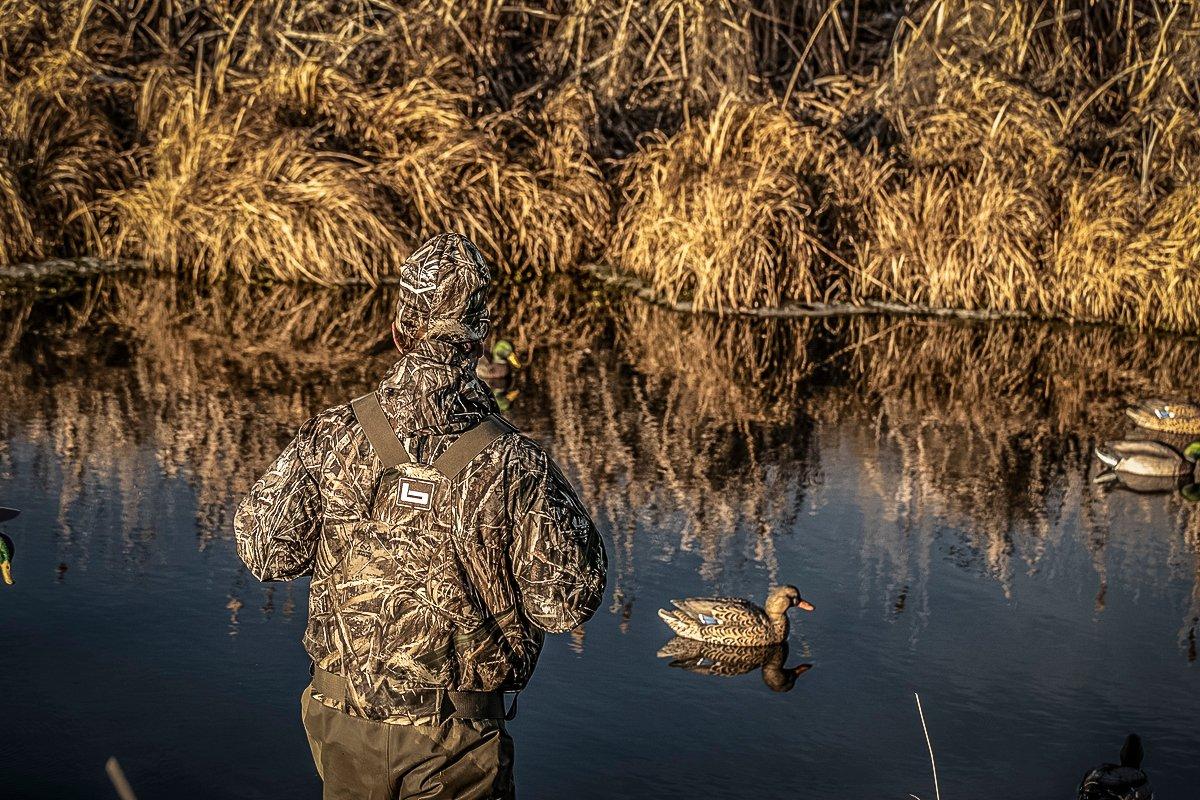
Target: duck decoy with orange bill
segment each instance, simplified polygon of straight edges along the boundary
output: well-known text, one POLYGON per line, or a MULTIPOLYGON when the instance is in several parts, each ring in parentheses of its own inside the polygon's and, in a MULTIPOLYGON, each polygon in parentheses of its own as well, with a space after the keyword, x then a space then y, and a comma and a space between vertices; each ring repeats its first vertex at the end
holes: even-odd
POLYGON ((1078 790, 1078 800, 1153 800, 1153 793, 1147 775, 1141 768, 1144 753, 1140 738, 1135 734, 1129 734, 1120 752, 1120 764, 1105 763, 1089 771, 1082 780, 1078 790))
POLYGON ((1154 398, 1150 398, 1137 402, 1126 409, 1127 415, 1140 427, 1172 433, 1189 434, 1200 434, 1200 406, 1194 403, 1154 398))
POLYGON ((679 636, 700 641, 739 647, 757 647, 778 644, 786 640, 789 632, 788 612, 792 607, 811 612, 814 606, 802 598, 797 588, 791 585, 783 585, 772 590, 763 608, 745 599, 720 597, 672 600, 675 610, 659 609, 659 616, 679 636))

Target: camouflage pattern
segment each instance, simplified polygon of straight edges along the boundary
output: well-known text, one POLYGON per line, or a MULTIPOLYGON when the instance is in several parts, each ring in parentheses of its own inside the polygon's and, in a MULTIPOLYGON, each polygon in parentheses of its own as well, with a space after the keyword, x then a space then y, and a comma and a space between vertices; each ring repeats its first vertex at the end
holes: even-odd
POLYGON ((606 557, 601 538, 568 481, 539 445, 518 433, 505 434, 477 456, 453 482, 429 466, 457 437, 497 410, 491 392, 475 377, 476 341, 487 333, 487 316, 479 286, 487 286, 487 271, 477 250, 464 238, 448 234, 431 241, 412 256, 419 262, 398 305, 397 324, 424 328, 426 333, 380 382, 376 395, 412 460, 386 476, 349 404, 329 409, 310 419, 240 505, 234 522, 239 555, 259 580, 287 580, 311 574, 309 618, 303 643, 318 667, 347 677, 351 695, 345 704, 318 694, 323 703, 372 720, 425 724, 433 720, 406 710, 416 691, 432 687, 469 691, 522 688, 531 676, 546 632, 565 632, 587 620, 598 607, 605 583, 606 557), (396 488, 404 477, 433 483, 432 508, 422 510, 400 502, 396 488), (458 295, 447 294, 443 280, 457 286, 458 295))
POLYGON ((454 234, 444 234, 428 241, 414 252, 401 267, 397 279, 403 290, 398 301, 394 323, 398 330, 416 335, 463 341, 482 341, 490 328, 486 295, 491 273, 478 249, 467 238, 454 234))

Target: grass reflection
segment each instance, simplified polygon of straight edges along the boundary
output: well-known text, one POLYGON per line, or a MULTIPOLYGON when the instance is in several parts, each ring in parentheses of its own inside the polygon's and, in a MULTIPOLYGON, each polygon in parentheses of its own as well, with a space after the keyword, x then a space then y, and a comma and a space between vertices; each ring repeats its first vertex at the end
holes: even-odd
MULTIPOLYGON (((865 500, 861 552, 865 599, 892 616, 927 610, 924 588, 932 559, 943 553, 993 580, 1011 597, 1016 575, 1039 570, 1046 553, 1073 537, 1093 558, 1097 614, 1103 611, 1110 580, 1139 581, 1148 558, 1109 563, 1114 514, 1112 490, 1092 484, 1091 444, 1127 430, 1121 406, 1138 394, 1185 394, 1200 348, 1195 341, 1091 327, 948 323, 880 318, 794 322, 683 316, 646 304, 581 295, 564 282, 506 289, 496 313, 497 327, 531 361, 514 414, 522 428, 549 443, 613 542, 613 613, 627 624, 638 593, 639 559, 650 536, 658 558, 694 557, 701 580, 716 587, 733 584, 747 563, 778 582, 777 539, 803 527, 803 515, 825 504, 832 483, 852 481, 865 500), (841 472, 852 457, 856 475, 841 472)), ((349 292, 241 285, 196 290, 168 280, 135 284, 104 277, 56 300, 7 295, 0 302, 5 368, 0 374, 0 470, 26 470, 62 481, 57 503, 61 558, 73 568, 102 557, 148 560, 154 549, 170 484, 183 480, 195 494, 197 547, 231 537, 232 505, 309 414, 363 392, 392 361, 384 342, 392 299, 386 289, 349 292), (98 519, 123 531, 119 541, 94 541, 89 531, 98 519), (17 439, 33 444, 16 454, 17 439)), ((1127 495, 1121 512, 1169 520, 1169 564, 1193 576, 1193 587, 1180 632, 1180 645, 1195 658, 1195 630, 1200 614, 1200 507, 1176 495, 1127 495)), ((274 593, 251 602, 236 579, 230 590, 231 625, 250 608, 275 613, 274 593)), ((1122 535, 1122 546, 1135 552, 1154 543, 1122 535)))

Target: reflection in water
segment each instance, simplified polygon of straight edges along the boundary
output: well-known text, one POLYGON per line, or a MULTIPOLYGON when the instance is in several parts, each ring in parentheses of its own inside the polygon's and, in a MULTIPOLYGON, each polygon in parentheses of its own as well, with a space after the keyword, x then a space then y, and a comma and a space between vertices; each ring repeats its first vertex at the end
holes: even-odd
MULTIPOLYGON (((502 298, 495 327, 521 353, 520 396, 510 412, 520 428, 549 445, 611 541, 611 617, 598 617, 564 641, 564 653, 630 679, 620 695, 580 708, 582 718, 650 700, 638 690, 678 692, 688 716, 719 710, 688 695, 716 684, 733 703, 751 702, 737 682, 659 680, 638 662, 604 663, 624 643, 654 652, 664 632, 653 611, 669 597, 687 594, 743 594, 790 577, 840 593, 841 625, 821 625, 821 665, 805 686, 830 686, 875 667, 880 681, 901 684, 922 667, 915 655, 941 654, 931 668, 977 690, 976 676, 992 672, 1007 688, 1010 671, 1040 654, 980 666, 956 638, 939 640, 935 617, 968 636, 1058 601, 1051 594, 1082 599, 1082 613, 1110 624, 1068 628, 1062 605, 1045 622, 1084 653, 1104 652, 1122 644, 1090 637, 1139 638, 1150 620, 1169 615, 1165 638, 1136 639, 1139 655, 1185 668, 1195 659, 1200 618, 1200 506, 1184 490, 1138 495, 1145 485, 1097 485, 1096 443, 1136 434, 1122 410, 1136 396, 1187 396, 1200 344, 1099 328, 864 318, 792 322, 683 316, 639 303, 613 303, 559 282, 523 289, 539 303, 502 298), (859 626, 891 641, 891 650, 837 663, 854 646, 859 626), (1120 598, 1143 598, 1136 620, 1120 598)), ((306 590, 257 584, 227 564, 233 505, 312 413, 362 393, 388 368, 389 293, 236 286, 196 291, 163 279, 135 285, 105 277, 54 301, 11 294, 0 297, 0 476, 56 488, 40 511, 57 540, 37 567, 64 595, 115 569, 148 576, 184 527, 162 521, 195 514, 186 575, 195 576, 198 558, 213 565, 202 614, 228 646, 247 647, 262 637, 229 635, 294 616, 306 590)), ((789 687, 805 664, 789 668, 777 652, 758 661, 672 642, 661 653, 683 669, 735 675, 759 668, 768 687, 789 687)), ((995 641, 1022 648, 1031 633, 996 630, 995 641)), ((1096 701, 1083 694, 1064 697, 1061 708, 1090 709, 1096 701)), ((979 754, 956 762, 960 770, 995 767, 979 754)), ((34 585, 34 562, 22 560, 20 583, 34 585)), ((874 735, 879 728, 868 720, 846 730, 874 735)), ((1054 675, 1028 691, 1060 690, 1054 675)), ((1159 731, 1189 741, 1176 721, 1159 731)), ((1054 726, 1048 716, 1029 723, 1032 731, 1054 726)), ((840 721, 857 713, 852 702, 836 712, 840 721)), ((770 708, 752 723, 771 725, 770 708)), ((1179 450, 1188 443, 1154 435, 1179 450)))
MULTIPOLYGON (((715 587, 740 583, 746 564, 760 565, 771 583, 779 582, 775 537, 824 504, 822 457, 845 448, 877 455, 860 460, 859 491, 876 495, 884 515, 864 524, 863 557, 877 572, 868 577, 888 614, 929 613, 923 586, 935 535, 950 526, 962 537, 954 552, 962 565, 993 577, 1009 597, 1016 570, 1035 571, 1048 547, 1069 530, 1093 553, 1099 610, 1107 581, 1108 494, 1088 480, 1091 443, 1127 429, 1121 410, 1131 396, 1184 394, 1200 348, 1192 341, 1144 337, 1109 329, 860 318, 795 322, 682 316, 638 302, 611 308, 593 299, 583 303, 561 281, 532 291, 546 301, 535 305, 501 299, 496 327, 533 363, 528 380, 550 414, 517 421, 551 445, 614 543, 613 612, 628 622, 638 590, 634 543, 646 528, 678 531, 676 542, 662 541, 657 558, 695 554, 701 579, 715 587), (1073 529, 1058 523, 1073 508, 1081 520, 1073 529)), ((304 418, 372 384, 391 361, 387 351, 368 357, 387 330, 390 293, 234 286, 197 292, 164 279, 138 285, 102 278, 63 302, 8 295, 0 306, 10 367, 0 376, 7 412, 0 421, 0 442, 9 442, 19 428, 50 450, 65 473, 58 508, 61 561, 85 569, 95 546, 120 547, 122 558, 148 559, 155 534, 150 497, 171 481, 184 480, 196 493, 198 548, 229 535, 232 505, 304 418), (92 542, 85 521, 117 515, 122 542, 92 542), (99 502, 99 483, 115 487, 119 508, 99 502)), ((1200 509, 1182 495, 1167 500, 1174 518, 1173 560, 1200 574, 1200 509)), ((1180 641, 1188 641, 1200 611, 1200 588, 1187 611, 1180 641)), ((0 469, 11 470, 12 454, 0 444, 0 469)))
POLYGON ((755 669, 761 669, 762 680, 767 687, 776 692, 788 692, 793 688, 797 679, 812 668, 812 664, 802 663, 792 667, 784 667, 789 651, 787 643, 763 647, 740 647, 716 645, 676 636, 664 645, 656 654, 661 658, 672 658, 669 666, 704 675, 729 676, 743 675, 755 669))

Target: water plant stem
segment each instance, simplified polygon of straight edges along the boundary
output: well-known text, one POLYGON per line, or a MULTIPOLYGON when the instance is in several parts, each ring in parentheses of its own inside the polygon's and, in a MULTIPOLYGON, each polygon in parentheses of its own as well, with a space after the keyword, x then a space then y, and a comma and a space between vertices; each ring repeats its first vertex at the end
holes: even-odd
POLYGON ((116 758, 111 756, 106 763, 105 769, 117 793, 121 800, 138 800, 126 778, 116 758))
POLYGON ((940 791, 934 754, 921 703, 918 693, 914 692, 914 694, 928 749, 930 755, 931 765, 935 789, 935 796, 936 800, 940 800, 940 791))

